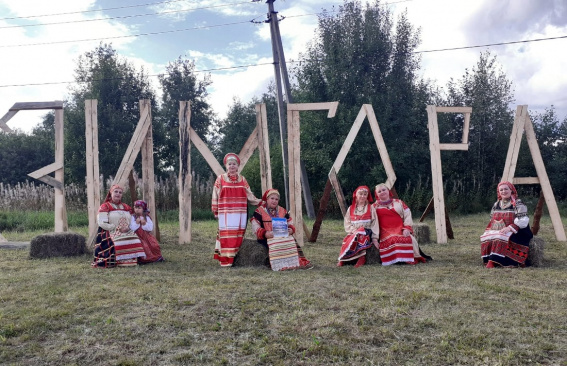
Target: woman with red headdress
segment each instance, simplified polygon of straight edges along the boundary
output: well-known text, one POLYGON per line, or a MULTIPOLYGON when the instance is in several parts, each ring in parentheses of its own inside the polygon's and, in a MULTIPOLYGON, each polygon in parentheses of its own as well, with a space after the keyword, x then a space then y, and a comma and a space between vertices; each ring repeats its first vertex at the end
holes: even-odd
POLYGON ((424 262, 433 259, 422 252, 413 234, 413 223, 410 209, 402 200, 393 198, 393 193, 384 183, 376 185, 375 190, 376 201, 374 206, 378 219, 380 231, 380 240, 379 249, 381 261, 383 266, 399 263, 415 264, 419 262, 424 262))
POLYGON ((268 189, 261 199, 266 203, 256 209, 253 216, 250 220, 258 242, 267 248, 269 252, 270 267, 275 271, 291 269, 310 269, 314 267, 306 258, 301 248, 292 235, 295 233, 295 229, 292 218, 285 208, 278 205, 280 197, 279 191, 275 189, 268 189))
POLYGON ((371 207, 372 199, 368 186, 359 186, 353 193, 353 200, 344 218, 344 225, 347 235, 344 239, 342 244, 337 266, 341 267, 346 263, 355 261, 355 268, 363 266, 366 262, 366 250, 372 245, 378 246, 378 240, 379 230, 378 221, 375 210, 371 207))
POLYGON ((529 225, 529 218, 527 214, 527 207, 517 197, 517 192, 512 183, 504 181, 498 184, 497 191, 497 200, 493 206, 491 212, 491 218, 481 238, 481 254, 483 261, 487 268, 492 268, 496 266, 509 267, 524 267, 528 256, 529 248, 529 243, 533 236, 532 232, 529 225))
POLYGON ((261 202, 261 199, 256 198, 252 192, 244 176, 240 175, 238 172, 240 161, 239 157, 233 153, 229 153, 224 157, 223 162, 227 169, 227 172, 218 176, 213 187, 212 198, 212 210, 215 216, 218 220, 218 230, 214 258, 219 261, 221 266, 226 267, 232 266, 235 258, 242 243, 246 228, 247 222, 247 203, 258 206, 261 202))
POLYGON ((115 266, 124 267, 137 265, 137 259, 140 257, 144 258, 145 254, 139 238, 130 228, 131 210, 130 206, 122 202, 123 188, 115 183, 110 189, 102 205, 100 206, 97 217, 97 221, 99 226, 96 242, 93 262, 91 264, 92 267, 102 267, 106 268, 115 266))
POLYGON ((134 231, 140 240, 145 252, 145 258, 138 258, 138 263, 145 264, 164 261, 158 241, 151 233, 154 227, 153 222, 150 217, 147 203, 141 199, 134 202, 134 211, 131 217, 130 226, 131 230, 134 231))

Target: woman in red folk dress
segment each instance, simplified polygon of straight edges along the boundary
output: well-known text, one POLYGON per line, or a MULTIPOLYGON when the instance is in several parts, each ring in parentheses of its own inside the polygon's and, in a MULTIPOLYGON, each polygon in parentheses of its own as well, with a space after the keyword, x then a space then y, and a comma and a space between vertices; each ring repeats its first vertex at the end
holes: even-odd
POLYGON ((344 239, 342 244, 337 266, 341 267, 346 263, 351 263, 355 261, 355 268, 363 266, 366 262, 366 250, 372 245, 378 246, 378 242, 379 228, 376 213, 371 204, 372 198, 368 186, 359 186, 353 193, 353 200, 344 218, 344 225, 347 235, 344 239))
POLYGON ((137 200, 134 204, 134 214, 131 216, 130 227, 136 234, 139 238, 146 254, 145 258, 138 258, 138 263, 145 264, 164 261, 158 241, 151 233, 154 226, 149 213, 148 207, 146 202, 142 200, 137 200))
POLYGON ((261 198, 266 203, 256 209, 253 216, 250 220, 253 230, 257 237, 257 241, 268 249, 269 253, 270 268, 275 271, 295 269, 311 269, 313 266, 310 261, 306 259, 305 255, 293 236, 295 229, 292 218, 285 208, 278 205, 280 197, 279 191, 275 189, 268 189, 261 198), (280 219, 287 224, 287 235, 284 233, 274 233, 274 219, 280 219))
POLYGON ((529 243, 533 236, 532 232, 529 225, 529 218, 527 214, 527 207, 517 197, 517 192, 512 183, 504 181, 500 183, 497 188, 497 201, 493 206, 491 212, 491 218, 481 238, 481 254, 483 261, 487 268, 491 268, 499 266, 506 267, 524 267, 529 251, 529 243))
POLYGON ((380 233, 380 241, 379 248, 381 261, 383 266, 399 263, 415 264, 420 262, 424 262, 433 259, 422 252, 413 234, 413 223, 410 209, 402 200, 393 198, 393 194, 385 184, 378 184, 375 189, 376 201, 374 205, 378 218, 380 233))
POLYGON ((214 259, 218 260, 223 267, 231 267, 242 243, 246 228, 247 222, 247 203, 258 206, 261 202, 261 199, 256 198, 250 189, 249 185, 244 176, 240 175, 238 172, 240 161, 239 157, 233 153, 229 153, 224 157, 223 162, 227 168, 227 172, 218 176, 213 187, 212 200, 212 210, 215 216, 218 220, 218 230, 215 248, 214 259))
POLYGON ((123 188, 115 183, 110 189, 105 199, 104 203, 100 206, 97 217, 99 228, 97 235, 93 262, 91 264, 92 267, 101 267, 105 268, 119 266, 119 267, 136 266, 138 257, 145 258, 145 253, 139 238, 130 228, 131 210, 130 206, 122 202, 123 188))

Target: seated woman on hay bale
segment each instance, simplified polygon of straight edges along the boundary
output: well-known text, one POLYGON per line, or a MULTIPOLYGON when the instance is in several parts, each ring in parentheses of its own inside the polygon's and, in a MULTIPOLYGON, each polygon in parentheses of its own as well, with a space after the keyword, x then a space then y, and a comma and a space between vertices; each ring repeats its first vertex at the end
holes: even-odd
POLYGON ((498 266, 507 267, 524 267, 528 258, 530 240, 532 239, 533 235, 529 225, 529 218, 527 214, 527 208, 520 199, 517 198, 517 192, 512 183, 504 181, 498 184, 497 189, 497 200, 493 206, 491 212, 491 218, 484 232, 481 236, 481 254, 483 261, 487 268, 493 268, 498 266))
POLYGON ((122 267, 137 266, 137 258, 145 258, 145 254, 144 249, 138 237, 130 227, 131 214, 132 210, 130 206, 122 202, 123 188, 116 183, 110 189, 103 203, 100 207, 98 212, 97 221, 99 226, 97 235, 93 261, 91 266, 96 268, 122 267))
POLYGON ((227 172, 218 176, 213 186, 212 199, 212 210, 216 219, 218 220, 218 231, 215 246, 214 259, 219 261, 221 267, 229 267, 233 266, 234 260, 242 244, 247 224, 247 204, 258 205, 263 201, 255 197, 245 177, 238 173, 240 162, 239 156, 233 153, 229 153, 224 157, 223 162, 227 168, 227 172))
POLYGON ((402 264, 415 264, 432 260, 430 256, 425 255, 421 250, 416 239, 413 234, 413 223, 410 209, 402 200, 394 198, 393 193, 383 182, 375 187, 375 193, 376 201, 373 205, 378 219, 380 233, 379 246, 380 257, 383 265, 402 264))
POLYGON ((310 261, 306 259, 305 255, 293 236, 295 229, 292 219, 286 209, 278 205, 280 197, 279 191, 275 189, 268 189, 262 197, 264 204, 258 207, 255 211, 253 216, 250 220, 255 234, 259 243, 268 249, 270 265, 271 269, 275 271, 298 269, 311 269, 313 266, 310 261))
POLYGON ((358 268, 366 264, 366 250, 373 245, 378 246, 378 240, 379 230, 378 221, 375 210, 371 207, 372 199, 368 186, 359 186, 353 193, 353 200, 344 218, 344 225, 347 235, 344 239, 341 248, 337 266, 342 267, 346 263, 352 263, 356 260, 354 267, 358 268))

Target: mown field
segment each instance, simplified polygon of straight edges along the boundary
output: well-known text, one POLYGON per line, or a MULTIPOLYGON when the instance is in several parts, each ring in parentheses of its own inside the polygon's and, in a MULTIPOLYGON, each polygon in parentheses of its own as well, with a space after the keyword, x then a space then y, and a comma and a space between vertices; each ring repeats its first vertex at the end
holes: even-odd
MULTIPOLYGON (((0 363, 10 365, 373 365, 567 365, 567 244, 555 241, 550 219, 544 216, 540 234, 547 242, 544 267, 519 269, 487 269, 481 266, 479 239, 487 220, 487 215, 451 217, 456 238, 445 245, 430 244, 421 246, 435 261, 415 266, 366 266, 360 269, 334 267, 343 233, 342 221, 325 220, 317 243, 307 243, 303 250, 316 267, 312 270, 276 273, 263 268, 220 268, 212 259, 215 221, 193 222, 193 242, 188 245, 177 245, 177 223, 161 223, 163 263, 127 269, 90 269, 90 256, 30 261, 26 250, 0 250, 0 363)), ((29 240, 41 232, 2 232, 11 241, 29 240)), ((72 227, 73 231, 86 234, 86 227, 72 227)), ((429 218, 428 222, 434 239, 434 222, 429 218)))

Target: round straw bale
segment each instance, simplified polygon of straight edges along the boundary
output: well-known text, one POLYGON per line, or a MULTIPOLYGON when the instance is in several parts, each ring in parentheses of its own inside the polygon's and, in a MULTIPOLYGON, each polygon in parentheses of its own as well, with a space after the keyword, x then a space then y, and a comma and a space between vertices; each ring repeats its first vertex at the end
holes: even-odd
POLYGON ((30 258, 44 258, 57 257, 78 256, 88 253, 86 246, 86 241, 85 237, 79 234, 68 232, 61 232, 57 233, 48 233, 36 236, 30 241, 30 258))
POLYGON ((381 261, 379 251, 373 244, 371 247, 366 250, 366 264, 381 264, 381 261))
POLYGON ((526 265, 529 266, 539 267, 543 265, 544 257, 544 250, 545 242, 543 238, 536 236, 534 236, 531 240, 529 244, 529 248, 528 257, 526 261, 526 265))
POLYGON ((428 225, 424 223, 418 223, 413 225, 413 227, 414 235, 419 245, 420 244, 429 244, 430 242, 430 230, 428 225))
POLYGON ((233 265, 235 267, 260 266, 264 266, 269 264, 268 249, 259 243, 255 240, 249 239, 244 239, 242 244, 234 260, 233 265))

